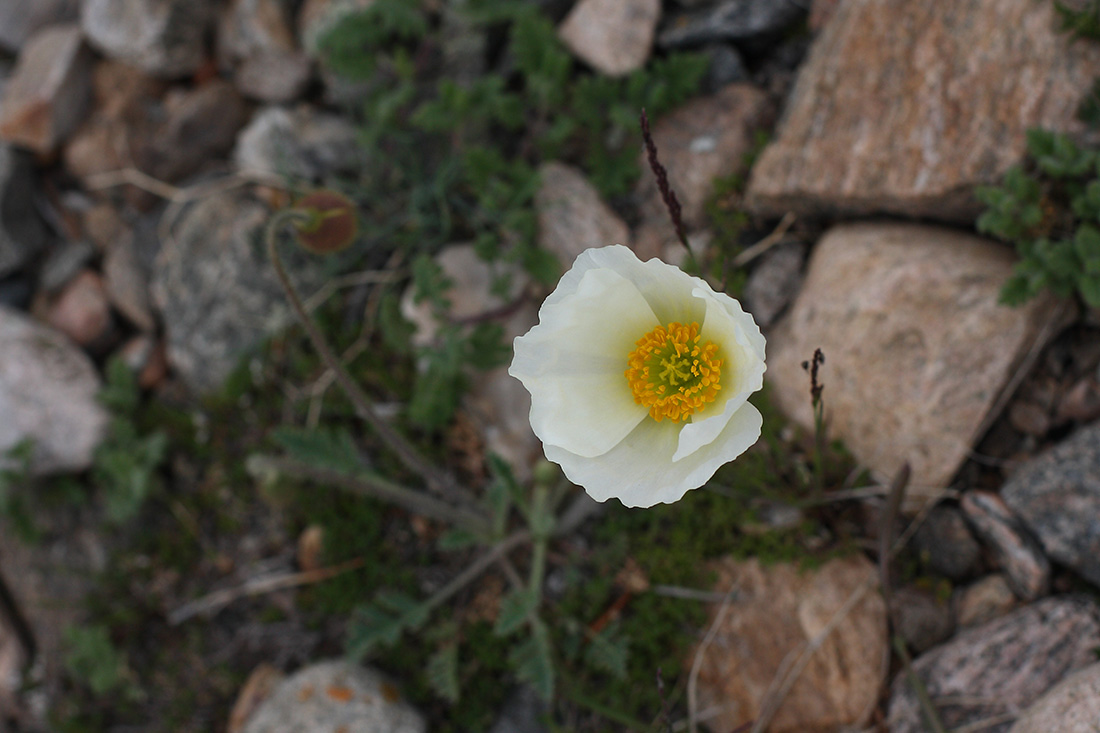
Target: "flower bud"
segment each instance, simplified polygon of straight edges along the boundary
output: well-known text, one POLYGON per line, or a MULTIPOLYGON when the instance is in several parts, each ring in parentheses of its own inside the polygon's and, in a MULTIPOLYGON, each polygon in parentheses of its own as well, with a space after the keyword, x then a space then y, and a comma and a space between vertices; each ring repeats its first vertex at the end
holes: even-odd
POLYGON ((320 190, 311 193, 302 198, 294 205, 294 209, 305 216, 294 221, 293 226, 299 242, 304 249, 315 254, 332 254, 342 251, 352 244, 357 237, 358 223, 355 205, 345 196, 330 190, 320 190))

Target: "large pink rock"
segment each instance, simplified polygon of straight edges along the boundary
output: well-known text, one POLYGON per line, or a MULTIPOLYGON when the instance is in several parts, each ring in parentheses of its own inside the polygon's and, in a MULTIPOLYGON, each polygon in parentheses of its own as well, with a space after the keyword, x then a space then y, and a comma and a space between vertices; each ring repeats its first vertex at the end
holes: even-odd
POLYGON ((821 640, 821 644, 787 694, 767 730, 773 733, 831 733, 856 722, 874 705, 885 677, 882 661, 887 641, 887 616, 885 604, 876 590, 862 587, 877 574, 873 565, 861 555, 832 560, 816 570, 806 572, 791 563, 764 566, 756 559, 745 561, 724 560, 718 565, 716 590, 725 593, 735 588, 735 595, 710 644, 688 657, 686 664, 689 668, 701 652, 698 682, 699 710, 715 709, 719 712, 704 723, 714 733, 737 730, 757 719, 768 702, 766 694, 775 679, 807 643, 817 639, 858 591, 863 594, 821 640))
POLYGON ((768 337, 768 381, 778 405, 809 432, 813 426, 809 378, 801 366, 820 347, 827 359, 820 373, 829 438, 840 438, 861 463, 871 468, 877 478, 888 480, 905 461, 911 463, 910 507, 948 484, 981 432, 987 415, 1021 361, 1042 334, 1053 330, 1057 303, 1043 298, 1016 309, 998 304, 998 294, 1016 259, 1010 248, 988 240, 942 228, 917 225, 865 223, 835 227, 824 236, 814 250, 802 289, 788 314, 768 337))
POLYGON ((832 214, 882 212, 971 222, 980 208, 971 194, 976 185, 995 182, 1025 155, 1025 130, 1036 126, 1068 131, 1079 127, 1074 111, 1100 71, 1100 45, 1058 32, 1053 3, 1030 0, 962 0, 945 5, 924 0, 849 0, 838 4, 803 66, 774 143, 767 148, 756 165, 748 190, 748 203, 756 213, 779 215, 787 211, 832 214))

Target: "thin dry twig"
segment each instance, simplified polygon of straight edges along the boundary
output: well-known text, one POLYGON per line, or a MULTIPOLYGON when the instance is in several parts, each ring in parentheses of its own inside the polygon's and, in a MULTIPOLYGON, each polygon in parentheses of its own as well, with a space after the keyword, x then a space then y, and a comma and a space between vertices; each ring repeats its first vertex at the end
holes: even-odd
POLYGON ((773 231, 762 239, 739 253, 732 261, 733 267, 742 267, 748 264, 774 246, 779 243, 797 219, 793 212, 787 212, 782 218, 773 231))
POLYGON ((213 592, 185 604, 168 614, 167 620, 170 625, 176 626, 191 618, 200 615, 210 617, 231 603, 242 598, 266 594, 276 591, 324 581, 363 566, 365 561, 361 558, 356 558, 334 566, 305 571, 287 573, 251 579, 238 586, 213 592))
POLYGON ((698 717, 697 682, 705 653, 716 636, 719 628, 724 621, 730 606, 736 595, 736 579, 726 594, 715 616, 707 633, 694 656, 688 679, 687 693, 688 697, 688 726, 691 733, 697 733, 698 717))

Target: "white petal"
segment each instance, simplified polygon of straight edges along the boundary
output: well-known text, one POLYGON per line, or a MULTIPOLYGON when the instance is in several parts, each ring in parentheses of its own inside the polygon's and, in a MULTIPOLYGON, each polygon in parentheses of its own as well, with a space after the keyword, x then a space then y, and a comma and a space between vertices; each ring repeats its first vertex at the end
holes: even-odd
POLYGON ((686 324, 703 321, 705 311, 701 300, 691 297, 692 290, 700 286, 709 288, 705 282, 655 258, 642 263, 628 247, 619 244, 605 247, 589 249, 579 255, 570 271, 563 276, 558 286, 545 302, 550 303, 557 302, 574 292, 583 274, 591 269, 606 268, 617 272, 633 282, 652 309, 661 325, 676 322, 686 324))
POLYGON ((673 461, 679 431, 675 423, 644 420, 621 442, 605 454, 596 458, 586 458, 552 445, 545 445, 545 457, 561 466, 567 477, 573 482, 584 487, 595 500, 603 501, 616 496, 628 507, 649 507, 659 503, 671 503, 679 500, 687 491, 703 485, 721 465, 733 460, 756 442, 760 434, 762 418, 758 410, 750 403, 745 402, 730 418, 717 438, 679 461, 673 461))
POLYGON ((546 445, 553 445, 580 456, 593 457, 602 455, 628 435, 649 412, 635 401, 625 375, 627 359, 637 340, 658 325, 655 315, 632 282, 611 269, 589 269, 577 280, 568 299, 547 299, 539 311, 540 324, 514 341, 514 358, 508 373, 521 380, 532 396, 531 422, 534 432, 546 445))
POLYGON ((718 397, 706 410, 693 416, 692 422, 684 426, 680 432, 678 445, 672 460, 679 461, 717 438, 733 415, 741 409, 750 394, 761 388, 766 367, 764 359, 765 340, 751 316, 745 313, 737 301, 722 293, 716 293, 708 287, 693 290, 693 295, 706 303, 706 315, 700 333, 701 340, 718 344, 724 360, 718 397))

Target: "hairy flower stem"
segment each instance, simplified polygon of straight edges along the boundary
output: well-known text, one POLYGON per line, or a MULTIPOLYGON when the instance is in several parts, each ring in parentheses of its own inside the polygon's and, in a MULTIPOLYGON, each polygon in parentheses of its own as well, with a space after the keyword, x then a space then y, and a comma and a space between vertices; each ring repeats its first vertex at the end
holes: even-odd
POLYGON ((541 591, 545 573, 545 563, 549 538, 554 526, 554 520, 550 514, 549 497, 549 487, 542 483, 536 483, 531 505, 531 515, 529 520, 533 542, 529 581, 530 591, 537 597, 541 597, 541 591))
POLYGON ((370 399, 350 376, 327 342, 306 310, 287 272, 278 251, 278 235, 281 228, 293 222, 310 222, 314 217, 310 213, 287 208, 275 214, 268 222, 265 233, 265 241, 273 267, 288 300, 312 344, 334 376, 337 382, 351 401, 358 415, 367 422, 381 439, 397 456, 406 467, 421 477, 430 489, 442 495, 454 497, 462 494, 461 489, 454 480, 435 467, 374 411, 370 399))

